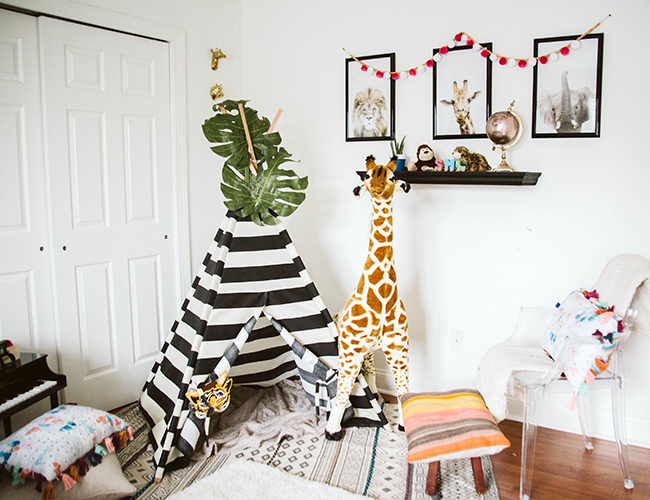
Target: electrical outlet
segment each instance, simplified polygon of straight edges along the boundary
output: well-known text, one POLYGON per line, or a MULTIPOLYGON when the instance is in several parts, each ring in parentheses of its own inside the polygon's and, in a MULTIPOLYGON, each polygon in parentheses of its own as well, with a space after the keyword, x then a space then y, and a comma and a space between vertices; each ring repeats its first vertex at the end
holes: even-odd
POLYGON ((450 341, 450 350, 456 352, 464 352, 464 332, 460 330, 451 330, 450 341))

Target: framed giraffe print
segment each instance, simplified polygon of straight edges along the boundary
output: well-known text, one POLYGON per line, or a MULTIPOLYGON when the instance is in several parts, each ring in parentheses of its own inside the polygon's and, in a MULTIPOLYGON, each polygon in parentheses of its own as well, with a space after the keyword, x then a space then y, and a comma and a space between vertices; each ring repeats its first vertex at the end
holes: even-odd
POLYGON ((604 34, 588 34, 579 40, 577 35, 534 40, 534 53, 537 63, 533 69, 533 93, 532 138, 585 137, 600 137, 601 93, 604 34))
MULTIPOLYGON (((482 57, 480 53, 468 46, 450 48, 434 49, 433 82, 433 139, 458 139, 487 138, 485 126, 491 112, 492 76, 492 63, 489 58, 482 57)), ((492 43, 480 43, 481 46, 491 51, 492 43)))
POLYGON ((395 82, 390 76, 390 72, 395 72, 395 53, 390 53, 346 59, 346 141, 371 141, 382 140, 389 141, 394 137, 395 93, 395 82))

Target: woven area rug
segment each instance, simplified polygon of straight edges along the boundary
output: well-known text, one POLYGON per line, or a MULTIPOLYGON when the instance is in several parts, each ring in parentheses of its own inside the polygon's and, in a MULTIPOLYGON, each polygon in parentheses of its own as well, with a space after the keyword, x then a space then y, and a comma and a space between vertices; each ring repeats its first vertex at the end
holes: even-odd
MULTIPOLYGON (((131 499, 162 500, 179 492, 235 460, 250 460, 271 466, 306 479, 345 489, 350 492, 382 500, 429 499, 425 492, 428 464, 407 464, 407 448, 405 434, 385 428, 347 428, 343 439, 339 442, 327 441, 322 433, 284 438, 277 444, 247 449, 234 454, 216 453, 193 462, 188 467, 166 473, 161 483, 153 483, 154 468, 152 460, 153 452, 149 444, 147 434, 149 429, 136 403, 118 412, 119 416, 131 424, 134 432, 134 440, 118 454, 125 476, 139 490, 131 499)), ((436 500, 464 500, 479 498, 475 491, 470 459, 441 461, 436 500)), ((487 491, 483 498, 487 500, 498 500, 499 496, 489 457, 483 457, 482 462, 487 491)), ((382 403, 389 425, 396 423, 398 412, 397 405, 382 403)))

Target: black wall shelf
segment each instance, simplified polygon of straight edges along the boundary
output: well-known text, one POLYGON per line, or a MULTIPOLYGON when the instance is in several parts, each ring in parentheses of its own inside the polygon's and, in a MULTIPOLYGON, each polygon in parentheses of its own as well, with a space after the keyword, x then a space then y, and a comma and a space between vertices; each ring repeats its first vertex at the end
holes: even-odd
MULTIPOLYGON (((453 184, 476 185, 492 185, 529 186, 536 185, 541 172, 505 171, 475 172, 446 171, 438 172, 417 172, 402 171, 394 173, 396 178, 415 184, 453 184)), ((357 173, 362 179, 366 171, 357 171, 357 173)))

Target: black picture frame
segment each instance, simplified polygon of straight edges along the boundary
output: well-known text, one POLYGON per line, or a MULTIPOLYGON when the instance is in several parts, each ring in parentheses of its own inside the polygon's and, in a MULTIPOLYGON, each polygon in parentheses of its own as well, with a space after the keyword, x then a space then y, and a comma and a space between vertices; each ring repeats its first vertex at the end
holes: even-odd
POLYGON ((395 81, 391 78, 390 73, 395 71, 395 52, 361 57, 357 58, 361 63, 353 58, 346 58, 346 79, 345 83, 346 97, 345 109, 346 129, 346 141, 389 141, 393 139, 395 126, 395 81), (372 111, 364 116, 372 117, 367 121, 361 118, 364 105, 372 111), (383 73, 384 77, 377 77, 377 70, 383 73))
MULTIPOLYGON (((483 57, 480 52, 468 46, 460 46, 449 49, 439 62, 433 64, 433 139, 460 139, 487 138, 485 125, 491 113, 492 97, 492 62, 489 57, 483 57), (469 116, 473 125, 474 133, 464 133, 464 129, 456 118, 456 113, 453 102, 454 91, 454 82, 459 89, 461 95, 473 97, 469 103, 469 116), (467 88, 463 93, 464 81, 468 81, 467 88)), ((485 49, 492 50, 492 43, 480 43, 485 49)), ((434 60, 441 49, 433 49, 434 60)), ((458 115, 462 118, 464 114, 461 109, 458 115)))
POLYGON ((579 35, 534 39, 534 56, 539 60, 533 69, 532 130, 532 138, 557 138, 600 137, 601 106, 604 34, 588 34, 579 41, 580 47, 576 49, 575 42, 579 35), (562 102, 570 102, 563 99, 564 79, 564 72, 571 99, 571 115, 566 110, 562 115, 562 102), (565 56, 559 51, 566 47, 568 52, 565 56), (549 59, 544 65, 540 59, 542 56, 549 59))

